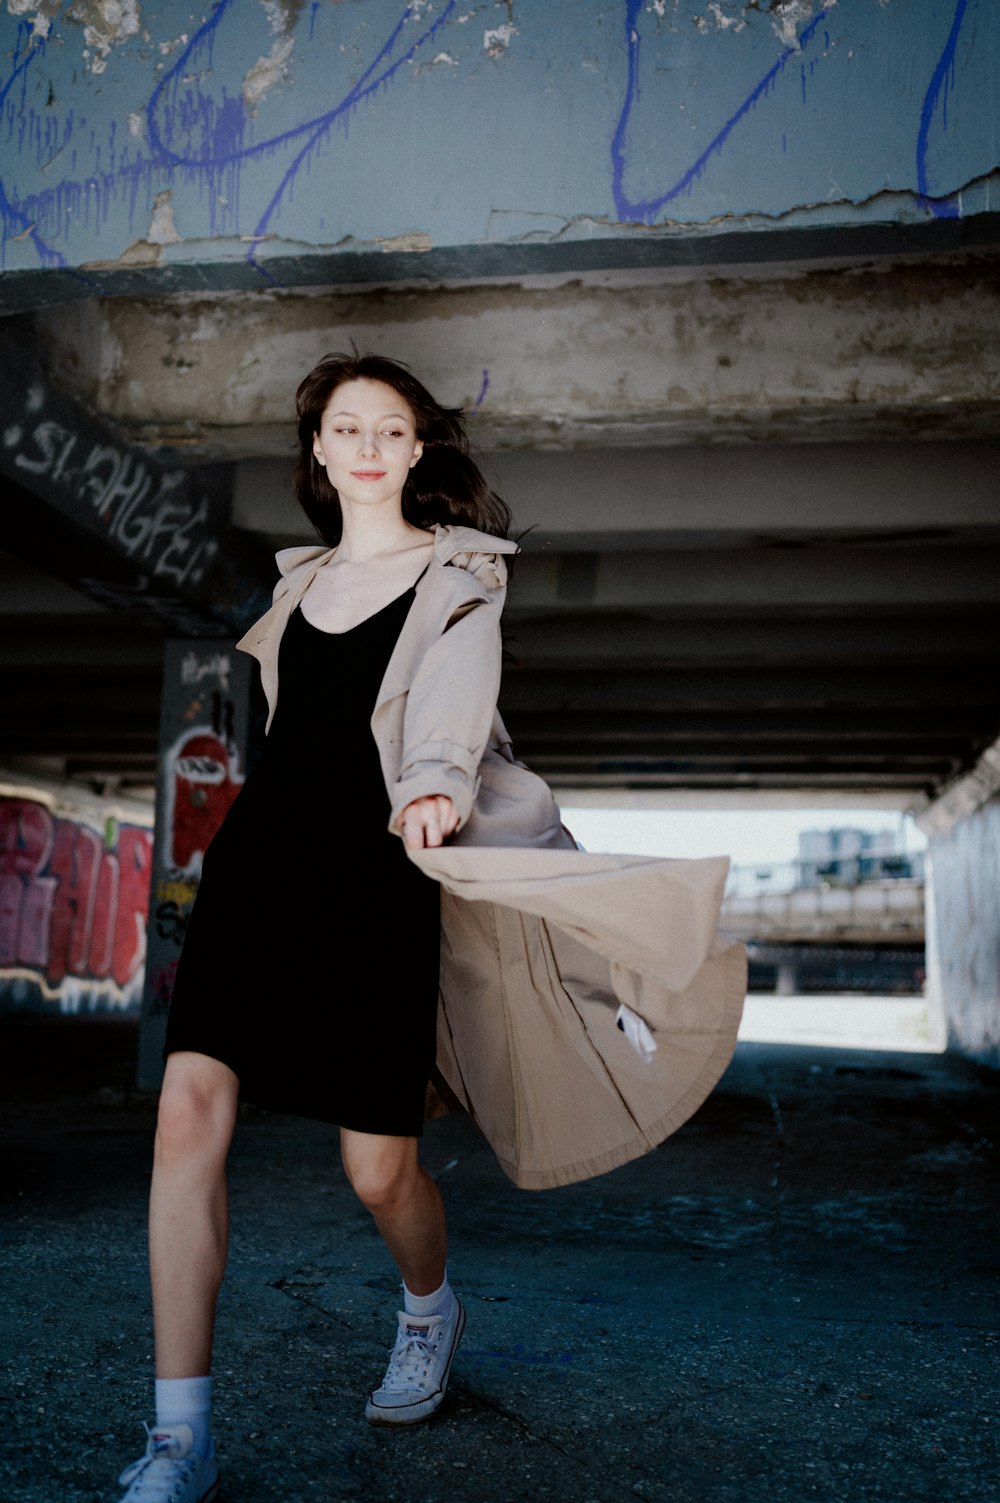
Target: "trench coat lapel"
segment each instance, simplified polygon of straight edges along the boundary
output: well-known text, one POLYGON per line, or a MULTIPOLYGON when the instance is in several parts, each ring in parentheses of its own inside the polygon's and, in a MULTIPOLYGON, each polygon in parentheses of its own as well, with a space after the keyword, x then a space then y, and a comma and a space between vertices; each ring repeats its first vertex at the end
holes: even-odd
POLYGON ((471 601, 484 601, 487 597, 482 587, 462 569, 442 569, 434 560, 417 584, 415 598, 393 651, 377 695, 372 719, 374 724, 383 706, 400 695, 408 692, 419 664, 428 649, 441 633, 454 612, 471 601))
POLYGON ((278 657, 281 639, 291 616, 319 568, 333 556, 334 548, 308 548, 282 550, 276 557, 288 581, 287 588, 279 589, 271 606, 236 644, 236 648, 255 657, 260 662, 261 682, 269 708, 268 729, 276 707, 278 683, 278 657))

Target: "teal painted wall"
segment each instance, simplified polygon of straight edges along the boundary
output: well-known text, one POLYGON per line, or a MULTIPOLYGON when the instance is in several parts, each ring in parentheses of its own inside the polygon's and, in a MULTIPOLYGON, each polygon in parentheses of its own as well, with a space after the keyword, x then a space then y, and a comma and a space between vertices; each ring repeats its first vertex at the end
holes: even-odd
POLYGON ((503 270, 513 248, 558 247, 561 265, 585 264, 587 244, 685 242, 752 231, 784 255, 789 233, 888 224, 911 229, 990 214, 997 209, 1000 6, 993 0, 782 0, 487 0, 220 0, 199 13, 177 0, 121 0, 112 26, 96 0, 9 0, 0 23, 0 205, 3 272, 70 271, 105 287, 108 276, 153 267, 178 270, 178 285, 197 285, 195 267, 214 269, 214 285, 275 280, 304 280, 362 248, 383 258, 387 276, 419 274, 428 254, 435 274, 503 270))

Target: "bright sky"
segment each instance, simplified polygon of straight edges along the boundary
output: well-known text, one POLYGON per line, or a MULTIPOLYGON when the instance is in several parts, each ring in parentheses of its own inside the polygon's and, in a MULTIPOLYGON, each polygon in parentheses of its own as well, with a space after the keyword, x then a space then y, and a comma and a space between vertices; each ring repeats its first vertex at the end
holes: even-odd
POLYGON ((798 854, 798 834, 801 830, 846 827, 876 830, 892 829, 900 833, 905 851, 923 850, 927 843, 910 816, 891 809, 820 808, 816 809, 646 809, 574 807, 569 789, 560 800, 565 824, 587 850, 688 858, 729 854, 734 865, 754 865, 795 860, 798 854))

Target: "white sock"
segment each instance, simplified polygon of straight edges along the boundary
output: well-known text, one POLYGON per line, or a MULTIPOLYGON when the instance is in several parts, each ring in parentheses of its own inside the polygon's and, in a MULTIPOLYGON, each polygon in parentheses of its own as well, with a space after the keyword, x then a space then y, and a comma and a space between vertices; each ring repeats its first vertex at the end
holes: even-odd
POLYGON ((430 1295, 422 1296, 414 1295, 403 1281, 404 1309, 407 1314, 423 1317, 442 1315, 445 1319, 450 1318, 454 1305, 454 1295, 446 1275, 440 1288, 430 1295))
POLYGON ((211 1376, 200 1376, 191 1378, 155 1380, 156 1425, 165 1427, 181 1424, 189 1425, 194 1435, 194 1448, 203 1458, 208 1456, 211 1443, 210 1430, 211 1376))

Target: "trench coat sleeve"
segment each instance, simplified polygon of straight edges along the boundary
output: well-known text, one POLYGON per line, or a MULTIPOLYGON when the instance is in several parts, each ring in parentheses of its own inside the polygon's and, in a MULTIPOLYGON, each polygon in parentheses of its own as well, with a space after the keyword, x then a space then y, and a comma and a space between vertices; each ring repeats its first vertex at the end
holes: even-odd
POLYGON ((479 766, 491 731, 500 684, 502 647, 500 625, 503 591, 496 591, 497 598, 474 602, 452 622, 425 654, 408 693, 403 725, 403 755, 399 777, 391 792, 390 828, 398 831, 401 814, 410 803, 424 796, 445 795, 453 800, 461 827, 468 820, 479 785, 479 766))

